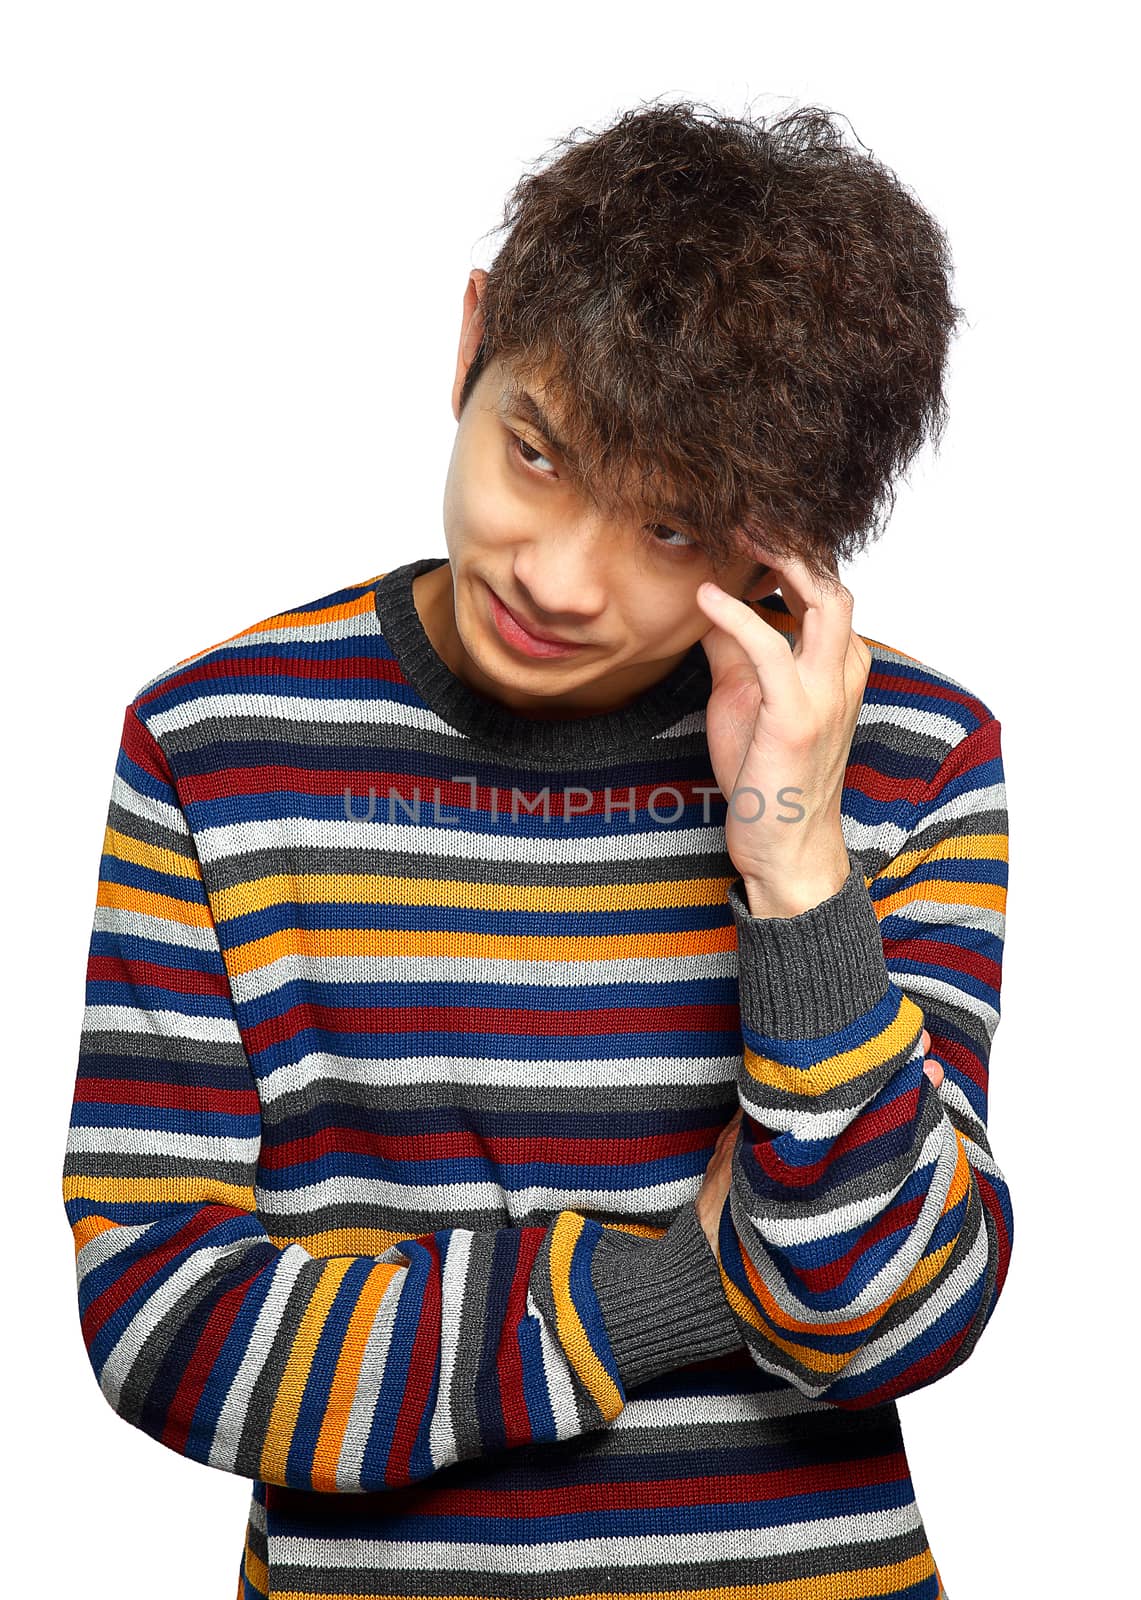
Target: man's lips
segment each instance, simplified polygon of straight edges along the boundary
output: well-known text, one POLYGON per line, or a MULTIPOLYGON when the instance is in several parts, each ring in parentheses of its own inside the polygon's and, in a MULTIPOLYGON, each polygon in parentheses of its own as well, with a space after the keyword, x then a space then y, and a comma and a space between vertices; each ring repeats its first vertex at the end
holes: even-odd
POLYGON ((568 645, 575 645, 583 642, 554 634, 541 629, 532 623, 525 615, 507 604, 497 592, 492 590, 493 594, 498 602, 509 614, 522 629, 536 639, 546 642, 568 645))

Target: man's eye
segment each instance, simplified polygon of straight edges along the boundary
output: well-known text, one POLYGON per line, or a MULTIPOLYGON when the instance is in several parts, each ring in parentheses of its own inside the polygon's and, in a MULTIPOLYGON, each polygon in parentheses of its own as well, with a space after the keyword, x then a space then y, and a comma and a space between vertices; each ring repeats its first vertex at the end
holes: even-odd
POLYGON ((650 524, 649 531, 655 535, 655 541, 664 548, 681 550, 697 548, 697 541, 680 531, 661 524, 650 524), (685 541, 683 543, 676 544, 670 543, 667 538, 658 539, 657 534, 664 534, 673 539, 685 541))
POLYGON ((530 445, 523 437, 513 433, 512 436, 516 443, 517 448, 524 461, 529 465, 533 465, 536 460, 546 460, 550 465, 550 459, 530 445))

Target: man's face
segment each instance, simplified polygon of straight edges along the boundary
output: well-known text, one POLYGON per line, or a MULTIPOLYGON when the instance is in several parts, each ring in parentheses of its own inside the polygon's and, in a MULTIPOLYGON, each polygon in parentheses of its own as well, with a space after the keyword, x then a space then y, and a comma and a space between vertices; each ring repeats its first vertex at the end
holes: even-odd
MULTIPOLYGON (((459 418, 442 507, 449 564, 416 580, 413 596, 432 643, 452 670, 477 690, 530 716, 585 716, 620 708, 671 671, 711 624, 694 599, 697 586, 709 577, 740 598, 772 587, 757 579, 758 561, 749 556, 717 571, 684 526, 631 514, 605 514, 576 485, 558 441, 564 436, 547 391, 527 389, 501 361, 484 369, 459 418), (547 654, 504 615, 503 606, 543 634, 574 643, 571 650, 547 654)), ((453 405, 458 412, 458 389, 466 363, 461 363, 453 405)))

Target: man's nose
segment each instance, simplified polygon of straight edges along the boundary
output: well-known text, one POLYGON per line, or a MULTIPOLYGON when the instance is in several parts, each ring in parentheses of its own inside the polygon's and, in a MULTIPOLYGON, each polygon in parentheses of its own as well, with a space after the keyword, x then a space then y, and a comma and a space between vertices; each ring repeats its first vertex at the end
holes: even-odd
POLYGON ((599 528, 594 536, 554 537, 540 548, 533 547, 516 562, 516 577, 531 602, 536 619, 544 619, 553 630, 561 623, 597 617, 603 612, 615 537, 613 528, 599 528))

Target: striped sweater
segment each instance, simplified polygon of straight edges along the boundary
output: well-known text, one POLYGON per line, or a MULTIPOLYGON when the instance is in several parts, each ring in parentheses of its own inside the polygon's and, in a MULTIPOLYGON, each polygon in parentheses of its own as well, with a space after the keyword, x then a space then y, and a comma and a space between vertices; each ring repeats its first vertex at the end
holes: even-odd
MULTIPOLYGON (((524 718, 465 684, 437 656, 417 614, 410 584, 434 556, 272 617, 160 674, 127 707, 105 836, 62 1195, 74 1239, 82 1339, 101 1390, 118 1415, 175 1452, 253 1481, 237 1591, 239 1598, 713 1596, 798 1600, 946 1595, 914 1495, 895 1401, 961 1365, 992 1315, 1010 1262, 1012 1203, 986 1134, 989 1052, 997 1022, 1008 862, 1000 723, 961 683, 877 641, 847 769, 841 824, 853 868, 837 894, 792 919, 752 917, 730 856, 703 728, 711 674, 699 642, 666 678, 617 711, 571 719, 524 718), (742 1106, 715 1256, 693 1206, 717 1137, 742 1106), (923 1072, 922 1028, 946 1074, 938 1090, 923 1072)), ((794 644, 793 615, 772 595, 760 613, 794 644)))

